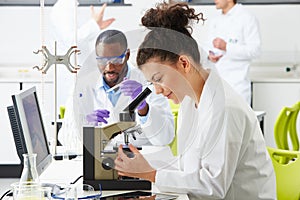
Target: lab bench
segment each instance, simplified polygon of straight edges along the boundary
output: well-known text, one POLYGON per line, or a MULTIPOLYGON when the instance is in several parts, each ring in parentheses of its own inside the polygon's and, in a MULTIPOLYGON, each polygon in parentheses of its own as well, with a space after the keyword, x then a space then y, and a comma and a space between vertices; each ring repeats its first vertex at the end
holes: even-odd
MULTIPOLYGON (((77 178, 81 176, 83 171, 83 161, 81 156, 77 158, 72 160, 58 160, 60 161, 53 160, 49 167, 40 175, 40 182, 44 183, 59 184, 64 184, 74 182, 77 178)), ((6 191, 10 189, 10 185, 15 182, 17 182, 20 180, 17 178, 0 178, 0 196, 2 196, 6 191)), ((103 190, 102 195, 103 197, 115 194, 125 193, 129 191, 124 190, 120 191, 110 190, 103 190)), ((174 194, 178 196, 177 200, 189 200, 188 196, 185 194, 174 194)), ((153 183, 151 191, 157 193, 161 193, 153 183)), ((151 151, 150 146, 144 149, 147 151, 151 151)), ((82 184, 82 179, 79 179, 77 184, 82 184)), ((95 195, 99 193, 99 191, 95 191, 95 195)), ((162 149, 162 151, 166 151, 166 149, 162 149)), ((12 199, 11 197, 7 199, 12 199)))

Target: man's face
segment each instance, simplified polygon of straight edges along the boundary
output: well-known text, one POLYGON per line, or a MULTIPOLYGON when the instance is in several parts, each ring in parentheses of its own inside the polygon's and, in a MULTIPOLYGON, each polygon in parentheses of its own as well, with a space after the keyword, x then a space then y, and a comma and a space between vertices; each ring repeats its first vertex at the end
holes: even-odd
POLYGON ((221 9, 224 14, 228 12, 235 4, 233 0, 214 0, 216 7, 216 9, 221 9))
POLYGON ((127 61, 129 57, 129 52, 123 47, 118 43, 113 43, 111 44, 99 44, 96 49, 98 67, 103 76, 106 83, 111 87, 118 83, 119 82, 125 77, 126 73, 125 74, 126 69, 125 68, 127 61))
POLYGON ((217 9, 223 9, 228 6, 227 5, 228 0, 214 0, 215 4, 217 9))

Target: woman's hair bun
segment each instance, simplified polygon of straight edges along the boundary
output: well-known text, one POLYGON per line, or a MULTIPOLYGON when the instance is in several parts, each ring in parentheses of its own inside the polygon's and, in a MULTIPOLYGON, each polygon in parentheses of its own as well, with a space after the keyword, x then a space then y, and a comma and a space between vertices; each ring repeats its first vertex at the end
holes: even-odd
POLYGON ((189 7, 187 3, 184 2, 180 3, 169 3, 169 4, 165 2, 155 5, 157 6, 154 8, 149 9, 141 19, 142 25, 150 29, 155 27, 166 28, 176 30, 182 32, 187 32, 182 30, 185 29, 190 28, 189 24, 191 19, 192 20, 196 20, 198 22, 200 19, 204 21, 202 13, 198 14, 195 14, 195 10, 194 9, 189 7))

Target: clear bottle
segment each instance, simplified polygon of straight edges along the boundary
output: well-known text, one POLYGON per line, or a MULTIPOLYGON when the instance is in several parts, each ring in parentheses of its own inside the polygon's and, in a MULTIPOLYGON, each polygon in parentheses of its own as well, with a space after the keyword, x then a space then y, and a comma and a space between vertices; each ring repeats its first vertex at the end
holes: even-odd
POLYGON ((23 169, 20 180, 20 184, 24 183, 29 184, 37 184, 39 183, 39 179, 37 170, 36 165, 36 160, 37 154, 33 153, 34 154, 23 154, 24 163, 23 164, 23 169))

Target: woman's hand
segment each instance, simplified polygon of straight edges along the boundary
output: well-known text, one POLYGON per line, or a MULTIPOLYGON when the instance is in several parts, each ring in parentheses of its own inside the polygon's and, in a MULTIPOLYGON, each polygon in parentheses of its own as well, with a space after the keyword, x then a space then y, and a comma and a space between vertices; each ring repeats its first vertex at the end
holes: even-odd
POLYGON ((131 177, 140 178, 151 181, 151 182, 155 182, 155 180, 156 170, 150 166, 150 165, 145 159, 141 153, 131 144, 129 144, 129 148, 134 155, 134 157, 130 158, 123 152, 123 146, 121 145, 119 146, 117 159, 116 157, 115 162, 115 168, 118 172, 119 175, 123 176, 127 176, 131 177))

